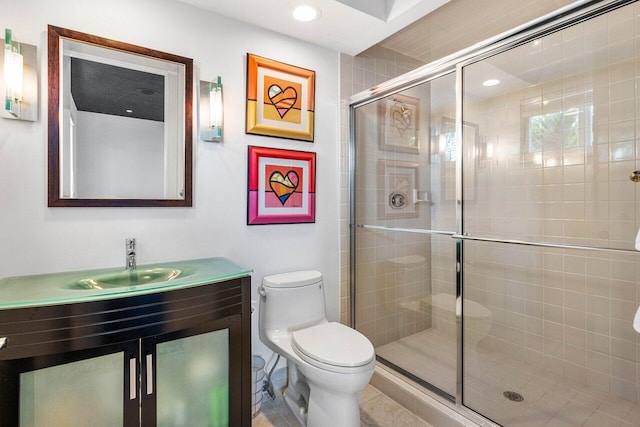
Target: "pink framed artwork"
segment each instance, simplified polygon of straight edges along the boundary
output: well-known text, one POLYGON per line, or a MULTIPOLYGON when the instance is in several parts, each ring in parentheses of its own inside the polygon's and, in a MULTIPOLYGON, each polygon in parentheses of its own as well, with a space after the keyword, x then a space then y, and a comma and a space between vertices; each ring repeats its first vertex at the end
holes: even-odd
POLYGON ((304 223, 315 223, 315 153, 291 150, 249 146, 248 157, 248 200, 247 225, 304 223))

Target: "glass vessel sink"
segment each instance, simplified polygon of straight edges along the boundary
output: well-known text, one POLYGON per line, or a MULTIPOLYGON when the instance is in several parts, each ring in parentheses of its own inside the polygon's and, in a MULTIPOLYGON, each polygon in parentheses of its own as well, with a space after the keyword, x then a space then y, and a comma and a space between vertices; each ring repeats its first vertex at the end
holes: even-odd
POLYGON ((34 307, 46 305, 94 301, 143 295, 226 281, 251 275, 252 270, 241 266, 225 258, 215 257, 208 258, 180 260, 137 266, 136 270, 126 270, 122 267, 85 270, 0 278, 0 310, 4 309, 34 307))
POLYGON ((172 268, 157 267, 155 268, 146 268, 130 270, 125 270, 92 276, 81 279, 72 284, 71 288, 90 289, 106 289, 139 286, 154 283, 167 282, 188 275, 186 272, 180 269, 172 268))

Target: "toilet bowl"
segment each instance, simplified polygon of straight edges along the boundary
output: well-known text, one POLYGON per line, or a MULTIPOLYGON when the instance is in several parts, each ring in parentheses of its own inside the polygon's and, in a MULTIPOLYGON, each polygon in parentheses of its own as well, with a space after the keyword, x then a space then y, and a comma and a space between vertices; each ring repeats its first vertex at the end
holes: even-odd
POLYGON ((328 321, 326 317, 322 276, 320 272, 312 270, 265 276, 259 289, 260 297, 259 335, 262 342, 273 351, 287 358, 288 384, 284 392, 284 400, 302 425, 310 427, 360 427, 359 404, 359 394, 369 382, 375 366, 375 353, 371 343, 364 335, 342 324, 328 321))

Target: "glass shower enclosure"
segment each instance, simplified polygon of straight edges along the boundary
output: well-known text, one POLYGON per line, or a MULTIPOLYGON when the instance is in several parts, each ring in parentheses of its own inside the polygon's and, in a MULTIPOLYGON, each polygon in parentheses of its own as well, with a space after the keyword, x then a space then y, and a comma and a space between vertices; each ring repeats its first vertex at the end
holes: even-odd
POLYGON ((640 225, 640 187, 628 178, 640 167, 640 87, 640 5, 633 1, 581 3, 516 31, 509 37, 492 41, 437 64, 431 64, 380 92, 356 96, 351 108, 352 143, 351 278, 353 325, 373 342, 379 361, 454 403, 502 425, 640 425, 640 334, 633 329, 633 319, 640 302, 640 257, 633 244, 640 225))

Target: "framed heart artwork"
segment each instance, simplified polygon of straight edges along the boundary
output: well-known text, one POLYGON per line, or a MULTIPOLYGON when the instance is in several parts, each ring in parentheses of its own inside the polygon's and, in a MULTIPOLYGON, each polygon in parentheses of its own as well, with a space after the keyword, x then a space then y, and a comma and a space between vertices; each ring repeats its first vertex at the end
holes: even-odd
POLYGON ((301 140, 310 142, 314 141, 315 72, 309 70, 251 54, 247 54, 247 96, 246 119, 246 133, 301 140))
POLYGON ((380 104, 381 132, 381 147, 383 150, 404 152, 411 153, 420 153, 419 139, 420 101, 418 98, 396 94, 384 99, 380 104))
POLYGON ((315 206, 316 202, 315 185, 316 157, 315 153, 299 151, 249 146, 248 155, 248 198, 247 225, 306 223, 315 223, 315 206))

